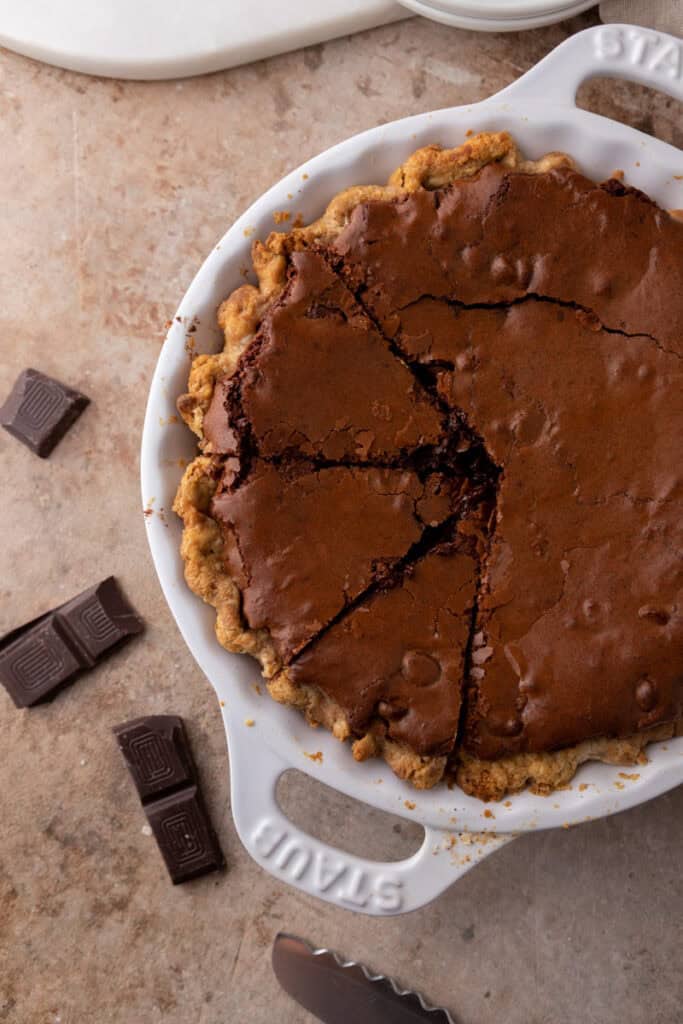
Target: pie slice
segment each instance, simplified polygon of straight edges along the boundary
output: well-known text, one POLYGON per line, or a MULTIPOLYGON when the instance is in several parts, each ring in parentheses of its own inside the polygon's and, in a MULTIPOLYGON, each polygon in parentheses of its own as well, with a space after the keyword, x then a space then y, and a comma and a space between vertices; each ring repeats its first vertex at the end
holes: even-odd
MULTIPOLYGON (((462 683, 477 585, 478 561, 470 546, 457 537, 438 546, 369 595, 332 626, 291 663, 283 674, 289 684, 313 694, 318 690, 344 713, 350 735, 366 737, 356 745, 355 752, 361 758, 378 752, 389 743, 397 751, 406 748, 429 760, 444 757, 453 750, 461 711, 462 683)), ((270 690, 280 694, 284 681, 281 677, 270 690)))
POLYGON ((445 439, 445 417, 435 401, 387 343, 321 254, 306 251, 293 253, 287 285, 266 316, 257 335, 244 354, 236 374, 219 380, 204 422, 204 434, 213 451, 236 453, 240 440, 261 458, 319 459, 341 462, 398 462, 404 454, 427 445, 437 445, 445 439))

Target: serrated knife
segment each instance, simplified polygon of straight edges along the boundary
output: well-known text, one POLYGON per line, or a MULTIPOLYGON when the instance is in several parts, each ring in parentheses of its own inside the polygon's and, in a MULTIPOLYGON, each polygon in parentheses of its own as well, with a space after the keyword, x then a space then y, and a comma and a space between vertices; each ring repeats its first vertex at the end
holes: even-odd
POLYGON ((390 978, 372 973, 363 965, 353 961, 345 961, 338 954, 326 949, 315 949, 302 939, 286 933, 279 933, 275 939, 272 955, 273 970, 282 988, 303 1007, 325 1024, 456 1024, 447 1010, 430 1006, 420 994, 400 987, 390 978))

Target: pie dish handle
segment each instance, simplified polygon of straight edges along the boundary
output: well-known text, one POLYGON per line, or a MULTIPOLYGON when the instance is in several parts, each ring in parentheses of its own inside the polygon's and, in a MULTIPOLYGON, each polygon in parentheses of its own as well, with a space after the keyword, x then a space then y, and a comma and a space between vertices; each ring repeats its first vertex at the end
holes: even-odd
POLYGON ((583 82, 593 77, 601 76, 631 80, 659 90, 683 102, 683 40, 668 34, 625 24, 607 24, 590 28, 569 37, 519 79, 496 95, 495 100, 512 98, 575 107, 576 92, 583 82))
POLYGON ((276 799, 276 785, 282 773, 291 767, 265 745, 259 747, 258 762, 254 762, 253 736, 244 737, 244 728, 229 726, 226 716, 231 772, 231 799, 234 822, 241 841, 254 860, 269 873, 303 892, 344 908, 375 916, 390 916, 418 909, 432 901, 474 865, 514 837, 510 835, 465 836, 427 826, 421 848, 409 858, 394 862, 374 861, 342 851, 302 831, 285 816, 276 799))

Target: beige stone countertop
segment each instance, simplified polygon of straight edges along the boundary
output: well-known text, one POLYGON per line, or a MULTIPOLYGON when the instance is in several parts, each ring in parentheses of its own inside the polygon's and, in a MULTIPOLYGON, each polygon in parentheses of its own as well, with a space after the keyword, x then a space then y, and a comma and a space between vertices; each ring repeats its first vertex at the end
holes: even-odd
MULTIPOLYGON (((368 920, 301 895, 262 872, 242 849, 231 821, 225 739, 214 694, 186 649, 163 600, 148 552, 139 497, 138 451, 146 394, 169 318, 206 254, 241 210, 294 165, 355 132, 414 112, 475 101, 503 88, 570 33, 597 21, 594 13, 546 29, 510 35, 468 33, 415 19, 192 81, 141 84, 86 78, 0 51, 0 396, 5 397, 20 369, 33 365, 87 392, 93 403, 46 462, 0 431, 3 539, 0 548, 0 631, 17 625, 113 572, 147 623, 147 633, 46 705, 20 713, 0 689, 0 1023, 7 1024, 300 1024, 312 1020, 279 989, 270 967, 270 945, 278 929, 290 930, 395 976, 448 1007, 464 1024, 675 1024, 681 1013, 683 789, 629 812, 567 831, 527 835, 476 867, 431 906, 403 918, 368 920), (180 887, 171 886, 110 731, 113 724, 153 711, 184 715, 228 863, 227 871, 180 887)), ((296 777, 285 785, 284 802, 298 822, 349 848, 398 859, 415 847, 416 830, 296 777)), ((682 146, 681 105, 639 87, 604 81, 583 89, 582 100, 593 108, 682 146)))

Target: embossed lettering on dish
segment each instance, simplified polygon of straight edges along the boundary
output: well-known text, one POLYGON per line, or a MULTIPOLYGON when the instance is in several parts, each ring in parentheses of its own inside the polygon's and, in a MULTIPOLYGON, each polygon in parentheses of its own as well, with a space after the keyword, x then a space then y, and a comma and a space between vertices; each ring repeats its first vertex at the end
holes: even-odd
POLYGON ((683 48, 678 41, 668 38, 662 39, 658 34, 633 28, 625 29, 606 26, 594 35, 594 53, 597 58, 603 60, 623 60, 625 64, 644 68, 656 74, 662 74, 674 79, 683 79, 683 48))
POLYGON ((343 903, 361 909, 370 906, 382 912, 388 913, 400 910, 403 904, 403 882, 394 874, 353 865, 341 855, 332 855, 306 842, 306 838, 296 834, 292 834, 269 818, 259 820, 252 834, 252 843, 257 853, 263 858, 270 861, 279 874, 290 880, 303 883, 313 891, 322 894, 333 892, 334 896, 343 903))
POLYGON ((274 852, 285 836, 285 832, 268 819, 262 819, 254 830, 253 839, 256 850, 262 856, 266 858, 270 857, 274 852))
POLYGON ((286 839, 278 848, 275 858, 275 864, 280 870, 290 874, 295 880, 300 880, 307 870, 311 861, 311 850, 305 847, 295 839, 286 839))

